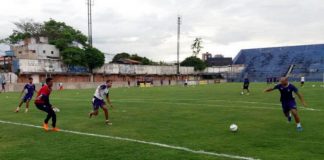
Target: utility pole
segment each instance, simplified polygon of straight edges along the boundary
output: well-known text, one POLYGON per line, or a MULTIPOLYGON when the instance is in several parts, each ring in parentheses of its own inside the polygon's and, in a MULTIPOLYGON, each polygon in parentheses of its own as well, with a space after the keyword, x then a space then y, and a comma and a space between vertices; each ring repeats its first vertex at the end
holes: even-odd
POLYGON ((180 30, 181 22, 181 18, 182 17, 178 16, 177 21, 178 26, 177 37, 177 75, 180 75, 180 64, 179 60, 180 48, 180 30))
POLYGON ((93 44, 92 37, 92 7, 94 3, 94 1, 92 0, 87 0, 88 14, 88 42, 90 46, 91 48, 92 46, 92 42, 93 44))

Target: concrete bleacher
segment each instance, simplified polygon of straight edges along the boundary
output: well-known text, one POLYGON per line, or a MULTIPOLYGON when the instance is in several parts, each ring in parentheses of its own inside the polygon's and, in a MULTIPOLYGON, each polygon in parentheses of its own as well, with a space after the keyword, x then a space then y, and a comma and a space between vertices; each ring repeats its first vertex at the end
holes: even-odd
POLYGON ((245 68, 240 76, 237 80, 243 79, 246 75, 253 81, 266 81, 266 78, 271 77, 277 77, 284 76, 291 65, 294 65, 291 75, 292 80, 299 80, 301 76, 305 76, 307 81, 323 81, 324 65, 324 44, 319 44, 317 45, 307 45, 297 46, 279 47, 267 48, 249 49, 245 49, 241 50, 234 60, 232 64, 241 64, 245 65, 245 68))

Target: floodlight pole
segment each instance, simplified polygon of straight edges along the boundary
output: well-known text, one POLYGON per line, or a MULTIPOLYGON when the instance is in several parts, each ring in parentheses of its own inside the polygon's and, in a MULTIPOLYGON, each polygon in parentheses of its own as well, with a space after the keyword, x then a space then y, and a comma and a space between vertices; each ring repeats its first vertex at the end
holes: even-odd
POLYGON ((92 12, 93 0, 87 0, 88 14, 88 42, 90 47, 92 47, 93 42, 92 39, 92 12))
POLYGON ((177 38, 177 74, 179 77, 180 73, 180 64, 179 60, 180 48, 180 31, 181 21, 181 17, 179 16, 178 16, 177 20, 178 18, 177 25, 178 23, 177 38))

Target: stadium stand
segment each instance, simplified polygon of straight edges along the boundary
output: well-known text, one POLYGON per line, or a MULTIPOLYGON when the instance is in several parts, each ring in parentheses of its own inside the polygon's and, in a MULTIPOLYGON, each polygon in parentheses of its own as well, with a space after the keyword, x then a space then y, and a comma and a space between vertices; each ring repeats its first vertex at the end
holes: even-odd
POLYGON ((262 48, 254 49, 245 49, 240 51, 238 55, 234 58, 233 64, 241 64, 245 65, 245 68, 240 75, 237 80, 240 81, 245 77, 249 77, 253 81, 266 81, 267 78, 272 77, 280 77, 286 75, 289 70, 289 74, 292 80, 299 80, 303 75, 307 81, 323 81, 324 65, 324 44, 318 44, 316 45, 289 46, 285 47, 262 48))

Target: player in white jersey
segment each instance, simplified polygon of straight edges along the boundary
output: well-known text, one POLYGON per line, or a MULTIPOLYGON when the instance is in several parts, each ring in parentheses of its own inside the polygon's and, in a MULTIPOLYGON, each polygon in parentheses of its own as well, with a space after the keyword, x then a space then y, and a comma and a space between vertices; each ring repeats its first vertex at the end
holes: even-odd
POLYGON ((305 77, 301 77, 301 87, 303 87, 305 83, 305 77))
POLYGON ((106 98, 107 101, 111 108, 113 108, 112 104, 110 100, 109 93, 109 87, 110 89, 112 85, 112 81, 111 80, 107 80, 105 84, 101 85, 98 86, 95 92, 94 96, 92 100, 93 107, 93 111, 89 113, 89 115, 90 119, 93 115, 96 116, 98 115, 98 111, 100 107, 104 112, 105 114, 106 124, 108 125, 112 125, 112 124, 109 120, 109 118, 108 109, 104 100, 106 98))

